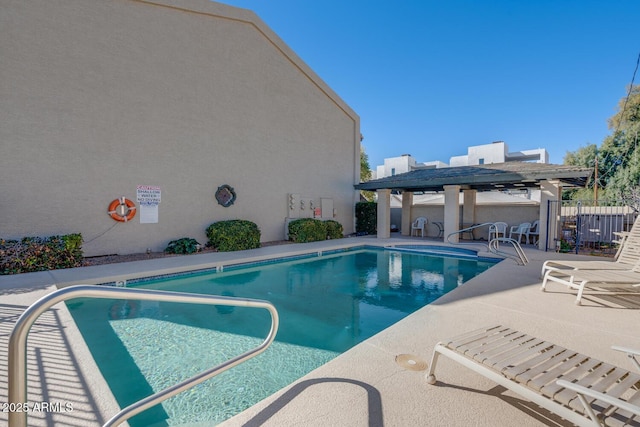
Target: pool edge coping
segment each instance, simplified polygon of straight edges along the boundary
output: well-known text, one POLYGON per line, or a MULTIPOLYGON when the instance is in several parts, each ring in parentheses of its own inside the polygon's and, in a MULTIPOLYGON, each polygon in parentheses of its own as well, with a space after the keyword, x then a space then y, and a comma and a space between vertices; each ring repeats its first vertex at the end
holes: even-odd
MULTIPOLYGON (((317 242, 270 246, 246 251, 228 252, 218 252, 126 262, 20 274, 0 276, 0 294, 26 288, 41 289, 51 285, 61 288, 81 284, 96 284, 113 283, 148 277, 185 273, 196 270, 210 270, 232 265, 266 261, 276 258, 285 258, 338 250, 346 250, 361 246, 368 246, 388 249, 398 245, 407 244, 408 240, 401 238, 380 239, 369 237, 355 237, 317 242)), ((459 247, 463 245, 454 245, 433 241, 418 242, 411 241, 411 245, 427 246, 459 247)), ((474 248, 481 257, 493 257, 486 250, 486 245, 476 244, 464 244, 468 248, 474 248)))

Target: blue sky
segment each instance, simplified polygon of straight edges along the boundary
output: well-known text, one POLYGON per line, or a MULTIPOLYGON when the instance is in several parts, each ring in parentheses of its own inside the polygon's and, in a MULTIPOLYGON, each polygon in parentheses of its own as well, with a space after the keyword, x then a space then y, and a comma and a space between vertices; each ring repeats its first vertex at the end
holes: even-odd
POLYGON ((348 104, 360 115, 364 146, 373 169, 386 158, 409 153, 419 162, 438 160, 448 163, 451 156, 466 154, 466 147, 504 140, 512 151, 546 147, 552 163, 561 164, 566 153, 591 143, 600 144, 609 133, 606 120, 617 111, 618 101, 626 95, 640 51, 638 24, 640 17, 640 0, 397 0, 227 0, 222 3, 252 10, 273 30, 348 104))

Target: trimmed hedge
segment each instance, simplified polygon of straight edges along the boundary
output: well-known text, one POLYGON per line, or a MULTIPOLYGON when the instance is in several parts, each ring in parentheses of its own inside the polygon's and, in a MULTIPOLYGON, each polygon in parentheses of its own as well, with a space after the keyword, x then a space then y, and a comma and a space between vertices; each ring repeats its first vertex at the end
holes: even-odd
POLYGON ((260 231, 257 225, 251 221, 243 220, 228 220, 226 221, 221 221, 211 224, 206 230, 206 234, 209 240, 209 245, 222 252, 234 251, 258 248, 260 247, 260 231))
POLYGON ((0 239, 0 274, 4 275, 78 267, 83 265, 83 253, 81 247, 83 242, 82 235, 78 233, 60 236, 40 237, 26 237, 21 240, 6 240, 0 239))
POLYGON ((325 240, 327 235, 326 227, 323 221, 311 218, 300 218, 290 222, 288 226, 289 236, 289 240, 298 243, 302 243, 325 240))
POLYGON ((327 239, 340 239, 344 237, 342 225, 338 221, 332 220, 325 221, 327 233, 327 239))
POLYGON ((356 233, 369 234, 377 234, 377 203, 373 202, 358 202, 355 207, 356 215, 356 233))
POLYGON ((339 222, 332 220, 325 221, 312 218, 302 218, 291 221, 288 226, 289 236, 289 240, 298 243, 302 243, 332 239, 343 238, 343 227, 339 222))

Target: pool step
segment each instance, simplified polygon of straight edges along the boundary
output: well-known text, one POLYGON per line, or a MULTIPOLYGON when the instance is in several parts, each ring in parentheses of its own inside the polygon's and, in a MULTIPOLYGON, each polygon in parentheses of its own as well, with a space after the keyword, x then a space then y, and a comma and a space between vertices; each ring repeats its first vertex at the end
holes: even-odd
POLYGON ((397 245, 386 247, 390 250, 395 250, 403 252, 418 252, 422 254, 438 255, 443 256, 450 256, 466 258, 478 258, 478 251, 473 249, 457 248, 433 245, 397 245))

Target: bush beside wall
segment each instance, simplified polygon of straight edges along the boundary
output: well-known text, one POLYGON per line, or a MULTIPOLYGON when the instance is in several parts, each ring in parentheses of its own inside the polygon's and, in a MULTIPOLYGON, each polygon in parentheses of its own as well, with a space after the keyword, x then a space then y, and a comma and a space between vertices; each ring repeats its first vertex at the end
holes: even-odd
POLYGON ((302 243, 325 240, 327 235, 326 227, 323 221, 311 218, 302 218, 290 222, 288 226, 289 236, 289 240, 298 243, 302 243))
POLYGON ((45 237, 26 237, 19 241, 15 240, 0 240, 0 274, 4 275, 78 267, 83 265, 83 253, 81 248, 83 241, 81 234, 69 234, 69 235, 45 237))
POLYGON ((288 226, 289 240, 298 243, 302 243, 342 238, 343 237, 343 227, 339 222, 332 220, 325 221, 312 218, 302 218, 291 221, 288 226))
POLYGON ((181 238, 181 239, 170 241, 164 251, 164 252, 168 253, 179 254, 190 254, 198 252, 200 249, 200 245, 195 239, 191 238, 181 238))
POLYGON ((228 220, 226 221, 221 221, 211 224, 206 230, 206 234, 209 240, 209 245, 222 252, 243 250, 260 248, 260 231, 257 225, 251 221, 243 220, 228 220))
POLYGON ((373 202, 358 202, 355 207, 356 215, 356 233, 369 234, 377 234, 377 203, 373 202))
POLYGON ((343 226, 338 221, 332 220, 326 220, 325 224, 327 232, 327 239, 339 239, 344 237, 343 226))

